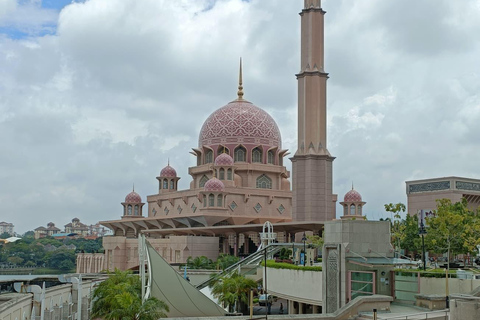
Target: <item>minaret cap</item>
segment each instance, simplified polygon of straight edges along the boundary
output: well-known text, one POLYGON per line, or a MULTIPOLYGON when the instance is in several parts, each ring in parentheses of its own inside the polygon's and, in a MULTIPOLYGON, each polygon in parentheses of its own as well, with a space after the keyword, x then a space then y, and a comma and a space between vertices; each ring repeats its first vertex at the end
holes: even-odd
POLYGON ((244 95, 243 91, 242 72, 242 58, 240 58, 239 76, 239 81, 238 90, 237 94, 238 96, 237 100, 243 100, 243 95, 244 95))

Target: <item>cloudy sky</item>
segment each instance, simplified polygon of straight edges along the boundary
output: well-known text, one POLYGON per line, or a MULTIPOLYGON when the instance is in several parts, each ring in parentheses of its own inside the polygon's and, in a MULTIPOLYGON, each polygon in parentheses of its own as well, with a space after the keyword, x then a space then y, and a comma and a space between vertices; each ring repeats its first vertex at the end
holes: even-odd
MULTIPOLYGON (((190 181, 186 168, 195 164, 195 158, 189 154, 190 149, 197 146, 199 129, 208 115, 236 97, 238 59, 243 56, 245 98, 268 111, 280 126, 284 146, 294 152, 296 148, 296 73, 299 69, 299 13, 303 0, 85 0, 0 0, 0 221, 13 222, 16 231, 22 233, 52 221, 61 228, 75 217, 87 224, 121 217, 121 203, 135 182, 135 190, 144 197, 157 191, 156 176, 169 160, 181 177, 181 189, 187 188, 190 181)), ((480 137, 480 3, 475 0, 408 0, 396 1, 374 0, 324 0, 323 7, 326 11, 326 71, 330 73, 328 84, 328 148, 334 157, 334 191, 342 199, 353 183, 367 203, 364 211, 370 220, 384 216, 383 203, 406 202, 405 180, 454 175, 479 178, 480 137)))

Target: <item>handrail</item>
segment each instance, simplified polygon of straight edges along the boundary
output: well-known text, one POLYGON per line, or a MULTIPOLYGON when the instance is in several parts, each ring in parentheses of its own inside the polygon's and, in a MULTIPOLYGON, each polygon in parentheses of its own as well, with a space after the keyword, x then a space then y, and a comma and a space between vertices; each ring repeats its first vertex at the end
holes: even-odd
POLYGON ((200 290, 204 288, 214 281, 233 272, 237 269, 242 266, 249 265, 259 265, 263 259, 265 254, 265 250, 267 250, 267 255, 273 255, 279 251, 283 248, 290 248, 295 245, 300 246, 300 244, 290 243, 272 243, 263 249, 250 255, 242 260, 241 260, 225 269, 223 272, 217 274, 213 277, 202 282, 196 285, 196 289, 200 290))

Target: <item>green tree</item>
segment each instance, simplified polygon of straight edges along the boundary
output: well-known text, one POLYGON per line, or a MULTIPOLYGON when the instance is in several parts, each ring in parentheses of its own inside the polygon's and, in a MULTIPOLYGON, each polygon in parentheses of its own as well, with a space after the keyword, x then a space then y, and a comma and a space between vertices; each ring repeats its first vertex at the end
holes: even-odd
POLYGON ((455 254, 469 251, 464 245, 465 243, 465 239, 469 237, 467 225, 473 215, 473 213, 467 209, 467 202, 464 198, 461 202, 453 203, 448 199, 441 199, 437 201, 437 209, 434 216, 427 218, 427 233, 425 237, 425 240, 429 248, 437 252, 446 252, 448 261, 450 261, 450 255, 455 254))
POLYGON ((418 216, 416 215, 407 215, 405 220, 400 221, 404 226, 404 233, 400 243, 401 247, 409 252, 416 252, 421 250, 421 238, 419 237, 418 216))
POLYGON ((405 212, 406 208, 403 203, 398 203, 396 204, 390 203, 384 205, 386 211, 391 213, 391 235, 392 239, 391 241, 394 246, 396 251, 400 251, 401 245, 402 240, 404 236, 405 226, 401 221, 401 217, 400 213, 405 212))
POLYGON ((0 239, 6 239, 11 237, 11 235, 9 233, 5 232, 1 234, 0 235, 0 239))
POLYGON ((167 316, 165 312, 169 312, 169 307, 164 302, 152 297, 148 298, 142 304, 141 289, 141 282, 138 275, 134 275, 129 271, 121 271, 117 269, 112 273, 108 279, 99 284, 93 293, 92 300, 92 307, 91 318, 101 318, 107 320, 156 320, 167 316))
POLYGON ((236 257, 231 255, 225 254, 221 254, 218 258, 215 264, 218 269, 224 270, 239 261, 239 257, 236 257))
POLYGON ((70 270, 68 269, 63 269, 69 266, 75 266, 76 261, 76 257, 73 250, 57 250, 46 253, 44 260, 46 266, 53 268, 59 268, 63 270, 70 270))
POLYGON ((216 266, 215 265, 212 260, 208 258, 205 256, 200 256, 193 258, 191 256, 187 258, 187 267, 191 269, 212 269, 216 266))
POLYGON ((239 312, 240 308, 240 302, 248 303, 248 297, 250 290, 257 287, 257 283, 253 280, 245 277, 237 272, 234 272, 232 275, 223 277, 214 283, 212 287, 212 293, 215 298, 221 303, 225 306, 228 306, 229 310, 233 311, 235 304, 236 306, 236 311, 239 312))

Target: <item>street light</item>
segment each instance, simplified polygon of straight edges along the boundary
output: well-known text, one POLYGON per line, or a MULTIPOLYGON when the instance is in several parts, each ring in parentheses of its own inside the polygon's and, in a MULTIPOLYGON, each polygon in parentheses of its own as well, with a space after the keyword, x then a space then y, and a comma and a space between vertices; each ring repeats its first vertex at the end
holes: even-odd
POLYGON ((424 272, 426 269, 426 263, 425 250, 424 235, 427 233, 426 230, 425 226, 423 222, 423 218, 422 216, 422 220, 420 224, 419 233, 422 237, 422 256, 423 266, 424 272))
POLYGON ((303 234, 302 241, 304 246, 303 253, 303 266, 305 266, 306 262, 306 240, 307 240, 305 232, 303 234))

